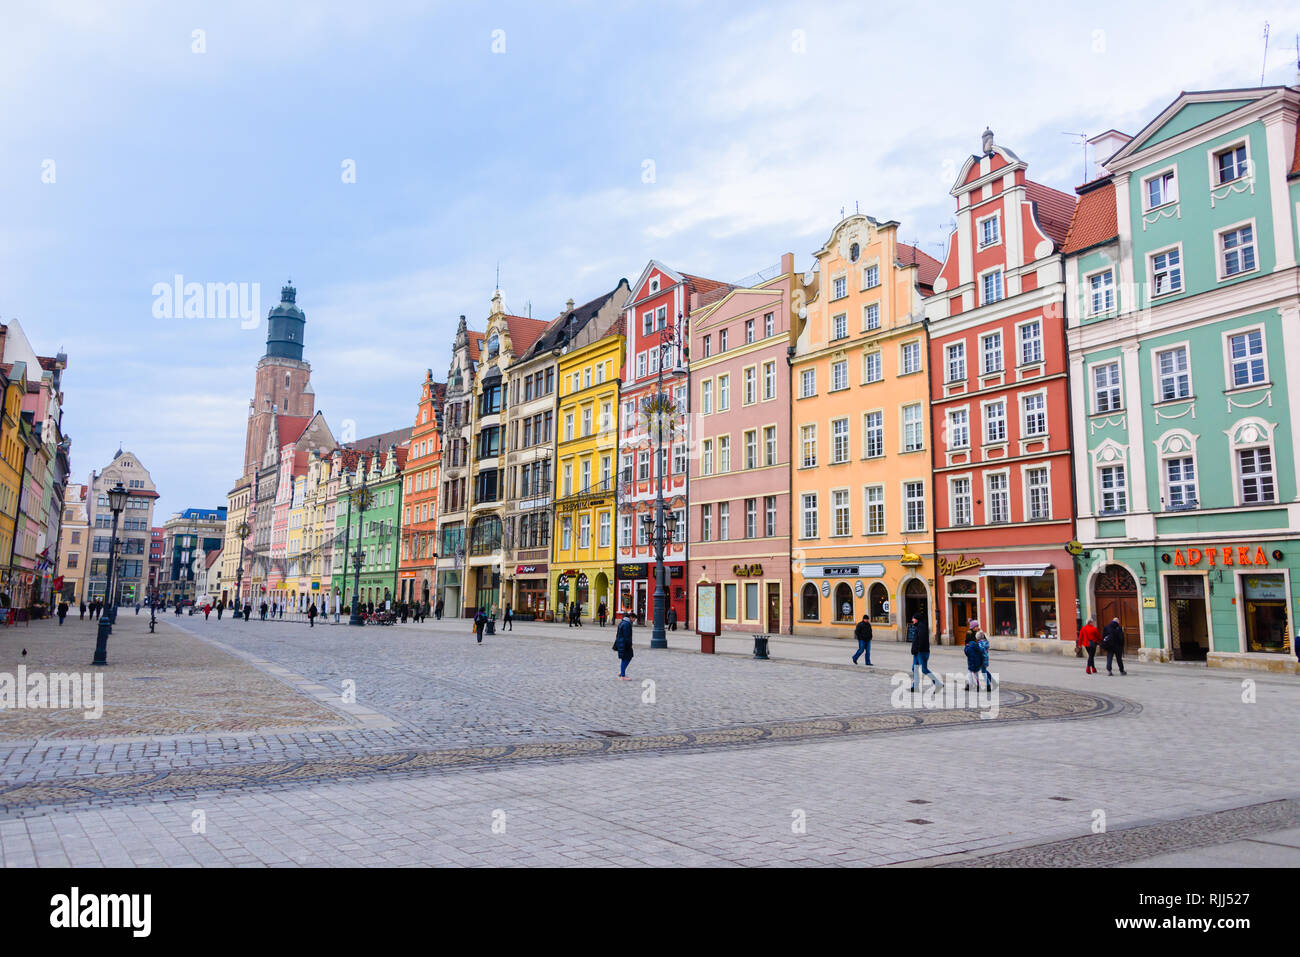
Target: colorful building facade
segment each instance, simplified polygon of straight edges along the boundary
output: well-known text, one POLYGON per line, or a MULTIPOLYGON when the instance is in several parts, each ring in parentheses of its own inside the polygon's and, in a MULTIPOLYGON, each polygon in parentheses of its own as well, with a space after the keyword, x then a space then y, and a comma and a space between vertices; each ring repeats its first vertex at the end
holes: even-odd
POLYGON ((1292 434, 1300 414, 1300 388, 1290 380, 1290 364, 1300 352, 1297 216, 1300 188, 1297 134, 1300 92, 1285 86, 1182 94, 1133 138, 1107 133, 1103 175, 1083 187, 1066 248, 1079 559, 1079 589, 1085 617, 1120 620, 1129 645, 1144 658, 1234 663, 1278 669, 1295 667, 1293 622, 1300 609, 1300 501, 1297 497, 1300 449, 1292 434))
POLYGON ((792 554, 796 633, 847 636, 864 613, 870 615, 876 638, 904 638, 911 615, 933 617, 935 579, 929 423, 928 361, 923 302, 939 272, 939 262, 897 238, 898 225, 855 213, 836 225, 797 295, 806 298, 806 313, 796 330, 792 357, 792 554))
POLYGON ((445 396, 445 384, 434 382, 431 370, 427 370, 421 389, 403 481, 402 536, 399 581, 399 601, 432 605, 436 574, 438 503, 440 486, 441 436, 440 424, 445 396))
POLYGON ((938 630, 948 642, 963 643, 970 619, 978 619, 985 633, 1007 645, 1025 639, 1075 640, 1077 611, 1074 560, 1067 547, 1074 538, 1068 374, 1061 247, 1075 206, 1075 197, 1027 179, 1027 164, 985 131, 979 154, 968 157, 951 191, 957 202, 956 226, 926 309, 928 322, 938 630))
POLYGON ((723 631, 790 633, 793 619, 790 561, 790 377, 787 359, 795 317, 793 291, 803 281, 794 273, 793 254, 786 254, 770 279, 728 291, 723 298, 695 312, 690 328, 692 436, 695 454, 690 457, 689 566, 687 579, 692 589, 700 583, 720 584, 720 621, 723 631))

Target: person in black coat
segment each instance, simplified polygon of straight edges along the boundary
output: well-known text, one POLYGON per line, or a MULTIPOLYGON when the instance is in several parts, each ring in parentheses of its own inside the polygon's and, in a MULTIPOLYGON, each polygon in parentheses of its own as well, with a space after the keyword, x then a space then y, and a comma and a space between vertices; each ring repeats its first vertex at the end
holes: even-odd
POLYGON ((871 666, 870 653, 870 643, 872 639, 872 628, 868 614, 864 613, 861 619, 855 628, 855 637, 858 642, 858 649, 852 657, 852 661, 856 664, 860 656, 865 656, 864 665, 871 666))
POLYGON ((677 623, 677 614, 675 609, 670 605, 667 610, 666 617, 666 624, 669 630, 675 631, 677 623))
POLYGON ((928 623, 923 613, 916 613, 912 615, 908 629, 908 638, 911 644, 913 681, 911 691, 916 692, 917 672, 919 667, 920 673, 928 675, 938 688, 942 688, 942 683, 928 668, 928 660, 930 653, 930 645, 928 623))
POLYGON ((1123 658, 1125 640, 1125 634, 1117 616, 1103 630, 1102 648, 1106 651, 1107 676, 1113 675, 1112 666, 1112 659, 1117 660, 1121 676, 1126 674, 1123 658))
POLYGON ((621 663, 620 668, 620 680, 629 680, 626 675, 626 668, 634 655, 633 644, 633 630, 630 616, 624 613, 616 628, 616 638, 612 647, 617 653, 621 663))

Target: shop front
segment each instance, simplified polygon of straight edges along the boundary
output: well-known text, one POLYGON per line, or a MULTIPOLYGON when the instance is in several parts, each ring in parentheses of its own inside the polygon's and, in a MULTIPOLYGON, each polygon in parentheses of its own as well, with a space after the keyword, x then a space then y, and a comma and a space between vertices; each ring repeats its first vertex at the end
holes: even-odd
POLYGON ((603 603, 610 618, 613 611, 611 574, 608 568, 592 564, 576 564, 569 567, 554 570, 554 584, 552 590, 557 617, 564 621, 571 603, 577 603, 585 620, 593 622, 598 620, 599 610, 603 603))
POLYGON ((513 612, 527 614, 539 619, 544 619, 551 607, 548 598, 549 565, 545 563, 517 564, 513 584, 513 612))
MULTIPOLYGON (((624 563, 617 566, 618 611, 622 613, 631 612, 638 624, 653 624, 657 567, 656 563, 624 563)), ((680 562, 665 562, 668 596, 668 607, 675 610, 679 629, 688 627, 685 564, 680 562)))
POLYGON ((908 624, 914 615, 934 625, 931 607, 930 583, 925 577, 925 560, 918 555, 906 554, 901 558, 884 561, 872 558, 859 561, 849 560, 831 564, 806 565, 795 569, 795 633, 851 637, 856 624, 865 613, 871 621, 875 640, 906 640, 908 624))
POLYGON ((1073 642, 1077 633, 1074 565, 1072 556, 1062 547, 1038 550, 994 551, 976 553, 941 553, 937 558, 938 588, 940 597, 939 628, 948 643, 963 644, 971 620, 978 620, 983 631, 992 639, 1003 639, 1006 643, 1030 639, 1073 642))
POLYGON ((1211 666, 1247 663, 1270 670, 1295 670, 1294 615, 1300 612, 1300 597, 1295 590, 1296 564, 1300 543, 1293 540, 1238 540, 1222 542, 1161 542, 1154 546, 1095 549, 1082 577, 1090 610, 1101 626, 1118 616, 1129 644, 1144 660, 1205 662, 1211 666))
POLYGON ((491 615, 500 614, 499 601, 501 582, 500 568, 495 565, 471 565, 467 572, 470 577, 471 591, 470 603, 466 609, 467 614, 475 614, 480 609, 491 615))
POLYGON ((770 635, 778 635, 788 629, 788 559, 784 556, 763 556, 759 558, 746 557, 742 562, 727 562, 717 559, 690 563, 691 580, 719 584, 718 623, 723 632, 763 633, 770 635))
POLYGON ((462 587, 462 571, 456 567, 437 570, 437 596, 444 604, 443 616, 451 618, 462 617, 462 609, 461 595, 462 587))

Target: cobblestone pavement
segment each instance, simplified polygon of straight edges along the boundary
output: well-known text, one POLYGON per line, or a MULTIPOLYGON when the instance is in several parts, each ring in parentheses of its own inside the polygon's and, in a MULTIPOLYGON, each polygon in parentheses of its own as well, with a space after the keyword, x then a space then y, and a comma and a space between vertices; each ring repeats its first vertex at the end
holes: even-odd
MULTIPOLYGON (((1074 863, 1079 852, 1061 845, 1090 835, 1097 810, 1106 813, 1108 843, 1132 840, 1146 858, 1183 847, 1174 824, 1156 838, 1133 829, 1174 822, 1201 840, 1215 827, 1194 821, 1208 814, 1294 798, 1300 791, 1300 762, 1280 745, 1300 698, 1295 681, 1136 664, 1129 678, 1087 678, 1071 658, 998 655, 1008 713, 1037 702, 1056 713, 1033 720, 966 720, 874 732, 848 723, 893 720, 888 677, 908 660, 903 646, 877 645, 875 672, 849 667, 844 642, 780 640, 772 663, 647 649, 641 630, 633 682, 617 682, 610 631, 533 625, 474 644, 464 622, 358 629, 285 623, 201 623, 187 618, 182 625, 222 642, 310 694, 334 695, 354 680, 360 713, 347 715, 352 730, 284 735, 240 735, 197 741, 147 740, 141 753, 100 754, 102 782, 133 767, 201 772, 151 791, 128 781, 67 806, 56 793, 0 810, 0 861, 7 865, 58 864, 879 864, 936 861, 1038 848, 1046 863, 1074 863), (529 749, 541 745, 597 751, 517 760, 468 759, 394 770, 395 753, 529 749), (623 750, 612 745, 683 731, 710 731, 714 738, 623 750), (642 704, 640 678, 655 680, 656 703, 642 704), (1098 716, 1057 720, 1075 706, 1098 716), (804 725, 782 742, 769 730, 804 725), (257 763, 254 787, 240 777, 257 763), (770 732, 755 745, 756 725, 770 732)), ((103 744, 86 743, 86 754, 55 753, 35 745, 0 749, 0 788, 74 785, 103 744)), ((958 671, 958 649, 936 649, 932 668, 958 671)), ((1262 822, 1242 819, 1241 828, 1219 828, 1227 841, 1262 822)), ((742 651, 748 641, 722 639, 722 651, 742 651)))

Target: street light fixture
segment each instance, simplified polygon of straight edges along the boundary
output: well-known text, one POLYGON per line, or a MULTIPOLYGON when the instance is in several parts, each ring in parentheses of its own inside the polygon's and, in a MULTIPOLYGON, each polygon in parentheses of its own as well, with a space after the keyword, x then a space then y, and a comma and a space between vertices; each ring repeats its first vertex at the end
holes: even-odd
POLYGON ((242 570, 244 554, 244 542, 250 532, 250 528, 247 522, 241 522, 236 529, 236 534, 240 542, 240 547, 238 559, 236 587, 235 591, 236 617, 242 615, 243 602, 242 595, 242 570))
POLYGON ((352 554, 354 569, 353 591, 349 624, 362 627, 365 622, 361 615, 360 608, 359 591, 360 585, 359 580, 364 554, 361 539, 361 530, 364 526, 364 513, 373 504, 374 492, 367 487, 369 464, 359 457, 358 468, 362 470, 362 486, 349 495, 349 511, 354 504, 358 511, 358 540, 356 550, 352 554))
POLYGON ((109 617, 100 616, 98 625, 96 649, 92 664, 99 666, 107 665, 107 640, 115 620, 116 604, 113 596, 115 555, 119 517, 120 513, 126 506, 130 493, 120 480, 107 494, 113 517, 109 556, 107 569, 105 595, 110 605, 109 617))
POLYGON ((651 430, 650 440, 658 445, 655 463, 656 483, 656 497, 653 513, 645 517, 648 538, 655 549, 656 563, 656 585, 654 595, 654 620, 650 648, 666 648, 667 571, 664 562, 664 553, 676 530, 676 515, 665 516, 664 473, 667 460, 664 453, 665 434, 672 435, 675 417, 680 412, 663 388, 664 367, 671 356, 674 360, 669 376, 685 374, 689 353, 682 313, 678 313, 676 322, 660 332, 655 394, 643 403, 643 410, 651 430))

